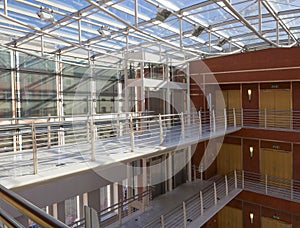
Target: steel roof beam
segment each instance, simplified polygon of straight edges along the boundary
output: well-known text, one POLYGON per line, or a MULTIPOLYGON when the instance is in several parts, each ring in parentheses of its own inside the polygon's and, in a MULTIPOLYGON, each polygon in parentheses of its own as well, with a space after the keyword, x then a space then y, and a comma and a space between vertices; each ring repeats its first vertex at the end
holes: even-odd
POLYGON ((266 38, 257 31, 243 16, 236 11, 230 3, 226 0, 222 0, 223 4, 228 8, 226 9, 225 7, 221 7, 225 10, 230 13, 233 17, 238 18, 241 22, 242 23, 249 29, 257 36, 261 39, 273 46, 278 47, 290 47, 295 45, 297 43, 295 42, 291 45, 279 45, 266 38))
POLYGON ((289 29, 285 23, 283 21, 277 14, 272 6, 266 1, 261 1, 261 2, 267 10, 272 16, 276 21, 278 21, 279 24, 291 38, 295 41, 297 41, 297 39, 294 35, 289 29))

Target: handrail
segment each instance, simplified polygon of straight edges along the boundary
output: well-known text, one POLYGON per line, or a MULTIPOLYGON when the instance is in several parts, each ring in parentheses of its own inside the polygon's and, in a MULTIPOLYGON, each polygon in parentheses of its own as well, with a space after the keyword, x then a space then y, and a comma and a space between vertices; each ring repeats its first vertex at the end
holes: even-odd
POLYGON ((189 114, 184 113, 142 116, 137 113, 105 115, 93 115, 82 118, 68 119, 57 119, 53 120, 49 117, 51 121, 46 122, 45 120, 19 124, 1 125, 0 136, 0 156, 3 162, 0 171, 3 177, 9 177, 12 175, 38 174, 41 170, 49 169, 50 165, 55 166, 57 162, 61 164, 74 163, 78 164, 88 161, 97 161, 99 152, 103 152, 105 145, 105 153, 113 152, 117 147, 110 142, 119 142, 119 147, 126 147, 129 151, 133 152, 138 148, 148 146, 153 148, 153 145, 171 147, 182 143, 186 143, 187 140, 198 140, 202 137, 212 136, 217 132, 223 133, 228 129, 237 129, 238 125, 233 123, 236 123, 240 115, 236 114, 233 121, 233 111, 223 111, 202 111, 200 115, 196 112, 189 114), (71 147, 78 145, 77 144, 85 145, 79 153, 71 147), (13 173, 6 167, 17 166, 19 171, 13 173), (215 113, 214 117, 214 121, 211 121, 212 113, 215 113), (26 159, 35 157, 35 160, 26 159), (48 148, 53 150, 48 152, 48 148))
POLYGON ((64 227, 68 227, 67 225, 61 222, 45 212, 25 199, 21 197, 21 196, 10 190, 1 185, 0 186, 0 198, 2 199, 18 210, 25 215, 40 225, 44 227, 58 227, 62 228, 64 227))
MULTIPOLYGON (((137 201, 138 199, 138 198, 142 197, 142 199, 145 197, 150 197, 151 193, 151 188, 154 188, 150 186, 146 190, 142 192, 124 200, 123 199, 117 203, 114 204, 109 207, 108 207, 97 212, 98 215, 100 219, 100 224, 106 221, 101 221, 101 217, 105 217, 107 215, 112 213, 112 211, 120 209, 129 205, 133 202, 137 201)), ((85 223, 85 218, 81 218, 83 219, 77 220, 75 221, 70 224, 69 225, 69 226, 74 228, 83 226, 85 223)), ((116 221, 111 221, 111 223, 115 222, 116 221)), ((121 209, 121 213, 123 212, 121 209)), ((122 214, 121 216, 123 217, 122 214)), ((108 225, 107 223, 106 225, 108 225)))

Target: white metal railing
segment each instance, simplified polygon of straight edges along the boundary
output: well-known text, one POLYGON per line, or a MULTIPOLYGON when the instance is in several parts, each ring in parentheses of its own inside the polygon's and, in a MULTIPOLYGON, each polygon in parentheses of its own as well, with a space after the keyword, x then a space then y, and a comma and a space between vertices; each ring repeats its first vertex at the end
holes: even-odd
POLYGON ((286 110, 269 110, 265 109, 261 110, 253 109, 244 109, 242 110, 243 118, 243 126, 249 127, 262 128, 266 128, 266 129, 270 128, 281 129, 296 130, 300 130, 300 111, 286 110))
POLYGON ((35 174, 42 170, 48 170, 60 165, 79 163, 89 161, 97 161, 97 156, 104 153, 108 154, 126 150, 134 152, 139 148, 161 146, 168 147, 193 141, 195 142, 205 136, 213 136, 218 130, 225 134, 227 129, 236 129, 239 116, 236 116, 236 120, 230 121, 228 112, 234 112, 234 110, 229 111, 223 110, 210 112, 205 111, 190 114, 178 113, 180 114, 148 115, 145 116, 138 113, 126 113, 105 115, 85 116, 64 116, 64 118, 58 117, 47 117, 39 119, 34 118, 30 119, 19 119, 17 124, 13 124, 1 125, 0 132, 0 157, 1 161, 0 174, 1 178, 12 176, 35 174))
MULTIPOLYGON (((206 181, 211 181, 211 184, 177 206, 173 209, 157 218, 153 219, 151 222, 144 226, 145 228, 156 227, 187 227, 189 222, 191 222, 204 215, 206 211, 216 205, 218 201, 228 195, 233 189, 239 189, 251 191, 279 198, 300 202, 300 181, 272 176, 265 174, 256 173, 240 170, 235 170, 224 176, 217 175, 206 181)), ((200 226, 203 224, 197 224, 200 226)))
POLYGON ((144 226, 144 228, 157 227, 182 227, 186 228, 190 222, 196 220, 199 216, 203 216, 206 211, 213 206, 217 205, 218 201, 229 194, 233 190, 237 188, 235 185, 235 179, 238 175, 234 175, 234 172, 232 172, 225 176, 226 177, 221 176, 215 177, 212 179, 210 184, 203 189, 198 193, 189 198, 173 209, 157 218, 156 218, 149 223, 144 226))

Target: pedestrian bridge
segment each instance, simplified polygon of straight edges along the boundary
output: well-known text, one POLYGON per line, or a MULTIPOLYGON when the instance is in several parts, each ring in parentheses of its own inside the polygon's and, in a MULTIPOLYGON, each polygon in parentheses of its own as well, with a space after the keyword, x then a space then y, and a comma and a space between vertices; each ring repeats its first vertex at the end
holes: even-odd
POLYGON ((9 188, 25 185, 94 168, 147 157, 177 149, 183 148, 196 143, 237 131, 241 128, 240 112, 233 110, 198 112, 187 114, 145 115, 133 113, 127 113, 103 115, 81 116, 49 117, 34 119, 7 120, 2 123, 0 134, 0 143, 2 152, 0 156, 1 165, 0 172, 1 179, 0 183, 9 188))

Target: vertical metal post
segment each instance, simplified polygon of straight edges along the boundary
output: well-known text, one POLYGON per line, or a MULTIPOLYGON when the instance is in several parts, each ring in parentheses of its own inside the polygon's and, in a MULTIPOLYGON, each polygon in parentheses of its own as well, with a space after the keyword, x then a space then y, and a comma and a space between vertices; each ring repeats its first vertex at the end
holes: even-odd
POLYGON ((261 4, 261 0, 256 1, 258 2, 258 28, 260 29, 258 29, 260 34, 262 34, 262 17, 261 4))
POLYGON ((201 163, 200 168, 200 179, 202 182, 203 178, 203 165, 201 163))
POLYGON ((243 124, 244 118, 243 113, 244 115, 243 108, 241 108, 241 125, 243 128, 244 122, 243 124))
POLYGON ((187 153, 187 166, 188 174, 187 172, 188 177, 188 181, 191 182, 192 180, 192 161, 191 163, 192 157, 192 151, 191 146, 188 146, 187 153))
MULTIPOLYGON (((49 150, 51 147, 51 126, 50 123, 47 127, 47 146, 49 150)), ((49 113, 47 122, 50 122, 50 115, 49 113)))
POLYGON ((244 170, 242 170, 242 189, 244 189, 244 170))
POLYGON ((203 194, 201 190, 200 193, 200 215, 203 215, 204 213, 203 200, 203 194))
POLYGON ((214 182, 214 200, 215 206, 217 203, 217 191, 216 182, 214 182))
POLYGON ((37 174, 38 172, 38 163, 37 152, 36 137, 36 131, 34 123, 32 123, 32 130, 31 128, 32 134, 32 143, 33 159, 33 174, 37 174))
POLYGON ((268 110, 264 109, 264 128, 267 128, 267 111, 268 110))
MULTIPOLYGON (((78 39, 80 46, 81 44, 82 39, 80 38, 82 38, 81 29, 81 19, 82 18, 78 19, 78 39)), ((81 15, 77 15, 80 17, 81 17, 81 15)))
POLYGON ((291 179, 291 198, 293 201, 294 196, 293 198, 293 191, 294 193, 293 186, 293 179, 291 179))
POLYGON ((160 218, 161 222, 161 227, 164 228, 165 227, 164 222, 164 216, 162 214, 160 218))
POLYGON ((197 178, 196 173, 196 166, 194 164, 193 168, 194 180, 194 182, 197 178))
POLYGON ((135 9, 134 13, 135 11, 135 16, 134 14, 135 18, 135 27, 138 27, 138 0, 136 0, 134 1, 135 5, 133 6, 135 6, 134 11, 135 9))
POLYGON ((268 176, 269 175, 265 174, 265 193, 267 196, 268 192, 268 176))
POLYGON ((277 17, 276 20, 276 44, 279 44, 279 21, 277 17))
POLYGON ((225 188, 226 196, 227 196, 229 192, 228 185, 228 179, 226 174, 225 176, 225 188))
POLYGON ((183 203, 183 218, 184 222, 183 220, 184 224, 184 228, 188 227, 187 226, 187 222, 186 224, 187 220, 186 209, 186 205, 184 201, 183 203))
POLYGON ((90 138, 91 146, 91 161, 95 161, 95 133, 93 119, 91 119, 90 122, 90 134, 91 140, 90 138))
POLYGON ((117 127, 117 137, 120 137, 121 136, 121 132, 120 119, 120 115, 118 112, 116 115, 116 120, 117 124, 116 129, 117 127))
POLYGON ((185 137, 185 131, 184 126, 185 128, 184 123, 184 115, 182 111, 181 114, 181 136, 183 140, 185 137))
POLYGON ((216 121, 215 110, 212 110, 213 126, 213 132, 216 132, 216 121))
POLYGON ((237 173, 235 169, 234 172, 234 177, 235 185, 235 189, 237 189, 237 173))
POLYGON ((233 110, 233 117, 234 127, 236 127, 236 122, 237 124, 236 117, 236 111, 234 107, 233 110))
POLYGON ((224 126, 225 132, 227 129, 227 115, 226 108, 224 108, 224 126))
POLYGON ((182 43, 183 39, 183 35, 182 24, 182 15, 180 15, 178 16, 179 22, 179 29, 180 41, 179 39, 180 43, 180 48, 184 47, 183 46, 183 41, 182 43))
POLYGON ((198 112, 199 120, 199 128, 200 138, 202 135, 202 120, 201 111, 198 112))
POLYGON ((160 133, 160 145, 164 144, 163 143, 163 133, 162 118, 160 113, 159 115, 159 119, 160 133))
POLYGON ((130 138, 131 152, 135 151, 134 150, 134 136, 133 121, 131 113, 130 115, 130 138))
POLYGON ((118 210, 118 220, 120 226, 122 223, 122 214, 123 202, 123 198, 120 202, 120 204, 118 210))
POLYGON ((4 6, 4 14, 7 15, 8 15, 7 4, 7 0, 4 0, 4 4, 3 2, 4 6))
POLYGON ((44 54, 44 38, 43 40, 44 36, 42 33, 41 38, 41 56, 45 55, 44 54))

